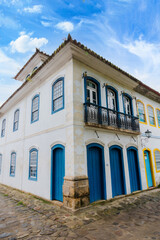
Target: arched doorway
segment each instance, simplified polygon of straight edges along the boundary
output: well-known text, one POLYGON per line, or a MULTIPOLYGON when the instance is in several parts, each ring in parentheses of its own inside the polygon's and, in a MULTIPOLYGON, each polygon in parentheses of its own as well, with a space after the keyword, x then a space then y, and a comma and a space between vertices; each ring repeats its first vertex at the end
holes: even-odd
POLYGON ((52 147, 51 152, 52 153, 51 156, 51 200, 54 200, 63 201, 63 185, 65 173, 65 147, 59 144, 52 147))
POLYGON ((149 149, 145 149, 143 152, 144 156, 144 161, 145 165, 146 175, 147 187, 151 187, 156 186, 154 174, 153 165, 151 155, 151 151, 149 149))
POLYGON ((141 183, 140 170, 139 166, 138 151, 135 147, 129 147, 127 150, 128 165, 129 171, 130 184, 131 192, 138 191, 136 190, 141 190, 141 183))
POLYGON ((93 144, 89 144, 87 147, 87 166, 89 183, 90 195, 90 202, 92 202, 103 199, 106 199, 106 192, 105 173, 104 154, 104 149, 101 145, 94 143, 93 144))
POLYGON ((110 163, 111 175, 112 191, 112 195, 113 197, 119 195, 125 194, 126 193, 125 180, 125 175, 124 170, 123 159, 122 148, 120 146, 114 145, 109 148, 110 154, 110 163))

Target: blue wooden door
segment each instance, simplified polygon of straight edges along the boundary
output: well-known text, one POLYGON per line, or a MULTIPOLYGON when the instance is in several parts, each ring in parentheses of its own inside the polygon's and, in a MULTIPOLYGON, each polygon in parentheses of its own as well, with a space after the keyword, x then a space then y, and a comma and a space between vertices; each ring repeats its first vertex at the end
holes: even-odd
POLYGON ((89 182, 90 198, 90 202, 93 202, 98 200, 105 199, 105 185, 104 181, 105 181, 104 171, 103 156, 102 149, 98 147, 94 146, 87 148, 87 160, 88 176, 89 182))
POLYGON ((148 187, 152 187, 153 185, 152 174, 151 170, 150 159, 149 152, 148 151, 144 151, 145 163, 146 167, 147 179, 148 183, 148 187))
POLYGON ((138 155, 137 150, 133 148, 128 148, 127 151, 128 162, 129 174, 130 182, 131 192, 138 191, 136 190, 141 190, 141 184, 139 168, 138 155))
POLYGON ((124 180, 122 160, 122 153, 120 148, 116 147, 111 147, 110 150, 110 163, 111 173, 112 191, 112 195, 113 197, 119 195, 125 194, 124 180))
POLYGON ((64 149, 60 147, 56 147, 58 148, 54 148, 52 154, 53 157, 52 162, 53 160, 52 169, 52 200, 54 199, 59 201, 63 201, 63 184, 65 173, 65 162, 64 153, 64 149))

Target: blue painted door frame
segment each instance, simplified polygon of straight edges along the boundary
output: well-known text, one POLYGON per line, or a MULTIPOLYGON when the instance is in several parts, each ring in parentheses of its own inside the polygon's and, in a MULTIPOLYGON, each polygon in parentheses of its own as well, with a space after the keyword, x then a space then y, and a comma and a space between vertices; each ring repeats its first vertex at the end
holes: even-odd
POLYGON ((101 145, 94 143, 93 144, 89 144, 87 147, 87 166, 89 183, 90 195, 90 202, 92 202, 103 199, 106 199, 106 187, 105 172, 104 153, 104 149, 101 145))
POLYGON ((149 151, 145 150, 144 153, 145 160, 146 170, 147 175, 148 187, 152 187, 153 186, 153 182, 151 169, 150 156, 149 151))
POLYGON ((112 188, 112 197, 114 197, 118 195, 126 194, 126 190, 125 175, 124 167, 123 156, 122 148, 120 146, 116 145, 109 147, 110 161, 111 178, 112 188))
POLYGON ((51 200, 54 200, 63 201, 63 185, 65 173, 65 149, 63 145, 58 144, 53 147, 52 146, 51 153, 51 200))
POLYGON ((130 184, 131 192, 138 191, 136 190, 140 190, 142 189, 141 180, 140 168, 139 163, 138 152, 137 148, 133 147, 129 147, 127 150, 128 165, 129 171, 130 184))

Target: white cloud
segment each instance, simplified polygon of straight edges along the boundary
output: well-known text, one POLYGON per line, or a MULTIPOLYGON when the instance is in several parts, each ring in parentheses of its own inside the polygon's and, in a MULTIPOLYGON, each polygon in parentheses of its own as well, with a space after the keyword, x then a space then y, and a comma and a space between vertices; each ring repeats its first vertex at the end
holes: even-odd
POLYGON ((7 16, 5 16, 5 15, 0 13, 0 27, 2 27, 10 29, 16 29, 21 25, 13 19, 7 16))
POLYGON ((21 87, 19 86, 23 83, 18 81, 12 80, 10 83, 8 79, 0 79, 0 106, 10 97, 13 92, 17 90, 18 87, 21 87))
POLYGON ((2 75, 7 77, 8 76, 14 75, 17 70, 19 69, 20 65, 13 59, 9 57, 0 49, 0 73, 1 77, 2 75))
POLYGON ((140 58, 144 61, 146 61, 152 63, 152 65, 157 66, 155 65, 160 65, 160 44, 156 44, 150 43, 145 41, 140 38, 139 40, 136 40, 127 44, 121 44, 123 47, 127 49, 130 53, 134 54, 140 58))
POLYGON ((24 53, 32 51, 32 52, 36 49, 34 48, 39 48, 48 43, 48 40, 45 38, 34 38, 30 36, 32 35, 31 33, 27 34, 25 32, 21 32, 19 37, 14 41, 12 41, 10 42, 11 50, 14 54, 14 52, 24 53))
POLYGON ((142 81, 159 91, 160 91, 160 85, 159 81, 160 71, 160 44, 158 43, 154 43, 148 42, 142 39, 141 35, 140 38, 136 40, 132 41, 131 40, 126 43, 121 43, 116 40, 112 40, 112 44, 113 44, 117 45, 118 49, 124 53, 126 49, 127 53, 125 55, 125 59, 123 59, 123 63, 121 66, 124 70, 126 66, 123 66, 124 62, 124 60, 127 62, 127 68, 129 72, 142 81))
MULTIPOLYGON (((85 31, 91 32, 87 37, 87 42, 88 47, 92 49, 125 71, 136 77, 140 80, 152 87, 160 91, 160 83, 159 79, 160 73, 160 43, 151 42, 146 40, 142 34, 138 39, 134 40, 130 37, 130 39, 126 39, 125 32, 120 37, 115 26, 113 26, 109 23, 108 12, 104 11, 103 13, 99 14, 93 18, 91 23, 90 23, 81 18, 79 24, 78 22, 78 27, 80 27, 84 24, 83 29, 85 26, 85 31), (122 39, 120 41, 116 39, 122 39), (97 40, 99 43, 97 46, 97 40)), ((129 2, 131 2, 127 0, 116 0, 118 1, 129 2)), ((77 17, 73 19, 79 20, 77 17)))
POLYGON ((35 5, 31 7, 27 7, 23 9, 24 12, 33 13, 41 13, 42 11, 43 6, 41 5, 35 5))
POLYGON ((72 23, 68 21, 63 21, 65 22, 59 22, 56 26, 57 28, 61 30, 66 32, 70 32, 73 31, 74 27, 73 23, 72 23))
POLYGON ((18 88, 22 83, 18 81, 13 80, 13 78, 11 81, 11 77, 15 76, 15 74, 19 71, 20 67, 20 65, 16 60, 9 57, 6 54, 1 48, 0 50, 0 105, 18 88))
POLYGON ((51 22, 43 21, 41 21, 41 24, 45 27, 49 27, 53 24, 51 22))
POLYGON ((7 4, 9 6, 10 5, 14 5, 20 1, 18 0, 0 0, 0 4, 7 4))
POLYGON ((11 0, 11 4, 13 4, 13 5, 17 3, 18 2, 20 1, 18 0, 11 0))

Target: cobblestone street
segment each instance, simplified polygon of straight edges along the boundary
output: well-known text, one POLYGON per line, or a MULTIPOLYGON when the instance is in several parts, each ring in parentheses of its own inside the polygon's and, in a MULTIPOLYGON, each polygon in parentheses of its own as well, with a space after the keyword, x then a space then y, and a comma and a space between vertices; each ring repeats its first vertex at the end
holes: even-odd
POLYGON ((12 240, 19 239, 54 239, 65 240, 78 239, 85 240, 90 239, 94 240, 95 239, 101 240, 102 239, 135 239, 160 239, 160 189, 155 189, 136 194, 110 201, 106 201, 96 204, 92 204, 87 208, 73 213, 59 205, 50 203, 50 202, 40 199, 36 197, 2 185, 0 185, 0 239, 8 239, 12 240))

